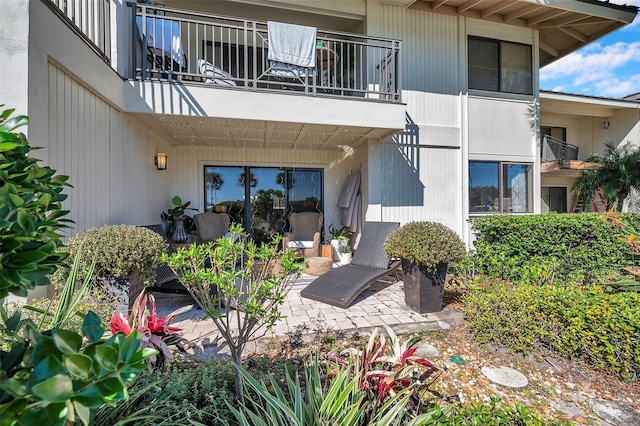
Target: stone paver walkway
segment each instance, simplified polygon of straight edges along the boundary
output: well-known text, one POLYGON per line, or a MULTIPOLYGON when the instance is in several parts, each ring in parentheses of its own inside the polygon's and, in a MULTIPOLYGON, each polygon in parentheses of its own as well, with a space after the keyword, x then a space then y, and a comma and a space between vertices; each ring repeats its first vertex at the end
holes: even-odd
MULTIPOLYGON (((288 294, 280 312, 286 317, 280 319, 273 328, 266 333, 264 338, 286 339, 291 333, 312 334, 319 331, 328 332, 335 331, 369 333, 373 328, 388 325, 397 333, 403 333, 427 330, 447 329, 462 322, 462 314, 458 311, 445 308, 441 313, 419 315, 404 304, 403 281, 394 282, 394 277, 390 275, 375 283, 361 294, 347 310, 301 297, 299 292, 317 277, 303 274, 294 285, 288 294)), ((192 348, 195 355, 212 356, 226 353, 223 339, 219 336, 215 324, 209 319, 203 319, 204 312, 197 308, 190 296, 161 293, 155 293, 158 314, 163 316, 185 305, 194 304, 193 309, 174 318, 170 324, 182 328, 184 337, 192 342, 192 348)))

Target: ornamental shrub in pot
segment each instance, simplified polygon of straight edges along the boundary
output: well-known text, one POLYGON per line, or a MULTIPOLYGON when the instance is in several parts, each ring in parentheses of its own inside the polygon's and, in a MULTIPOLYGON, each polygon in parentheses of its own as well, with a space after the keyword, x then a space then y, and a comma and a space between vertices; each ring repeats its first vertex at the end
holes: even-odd
POLYGON ((389 256, 401 259, 405 294, 405 301, 408 307, 420 313, 437 312, 441 311, 446 274, 449 263, 457 261, 466 256, 466 247, 459 237, 454 231, 439 223, 424 221, 408 223, 392 233, 384 244, 384 249, 389 256))

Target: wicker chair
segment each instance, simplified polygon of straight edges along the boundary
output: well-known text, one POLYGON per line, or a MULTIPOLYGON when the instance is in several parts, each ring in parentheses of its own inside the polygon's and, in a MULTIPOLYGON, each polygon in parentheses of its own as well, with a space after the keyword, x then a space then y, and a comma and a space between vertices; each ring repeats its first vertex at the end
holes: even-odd
POLYGON ((322 224, 323 220, 323 214, 318 212, 300 212, 290 214, 289 219, 291 231, 284 234, 283 239, 283 248, 288 249, 295 249, 304 257, 319 257, 320 249, 322 224))
POLYGON ((199 244, 215 241, 226 234, 229 230, 230 222, 229 216, 225 213, 217 213, 205 212, 193 216, 195 223, 197 232, 196 237, 196 243, 199 244))

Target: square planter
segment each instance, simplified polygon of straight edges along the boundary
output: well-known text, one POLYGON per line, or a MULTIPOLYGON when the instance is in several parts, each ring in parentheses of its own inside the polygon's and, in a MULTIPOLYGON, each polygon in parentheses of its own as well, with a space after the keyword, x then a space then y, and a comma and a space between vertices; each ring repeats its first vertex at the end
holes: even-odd
POLYGON ((405 298, 405 302, 408 307, 421 314, 426 313, 440 312, 442 308, 445 281, 448 263, 442 263, 438 264, 435 271, 430 270, 424 266, 404 260, 402 260, 402 266, 405 298))

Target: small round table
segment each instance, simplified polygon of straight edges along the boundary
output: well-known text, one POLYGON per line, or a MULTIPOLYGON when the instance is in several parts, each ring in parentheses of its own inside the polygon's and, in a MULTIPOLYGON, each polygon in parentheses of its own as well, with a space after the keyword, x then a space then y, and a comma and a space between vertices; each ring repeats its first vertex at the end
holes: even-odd
POLYGON ((319 276, 327 272, 333 268, 333 260, 329 258, 319 257, 307 257, 308 267, 304 270, 306 274, 319 276))

